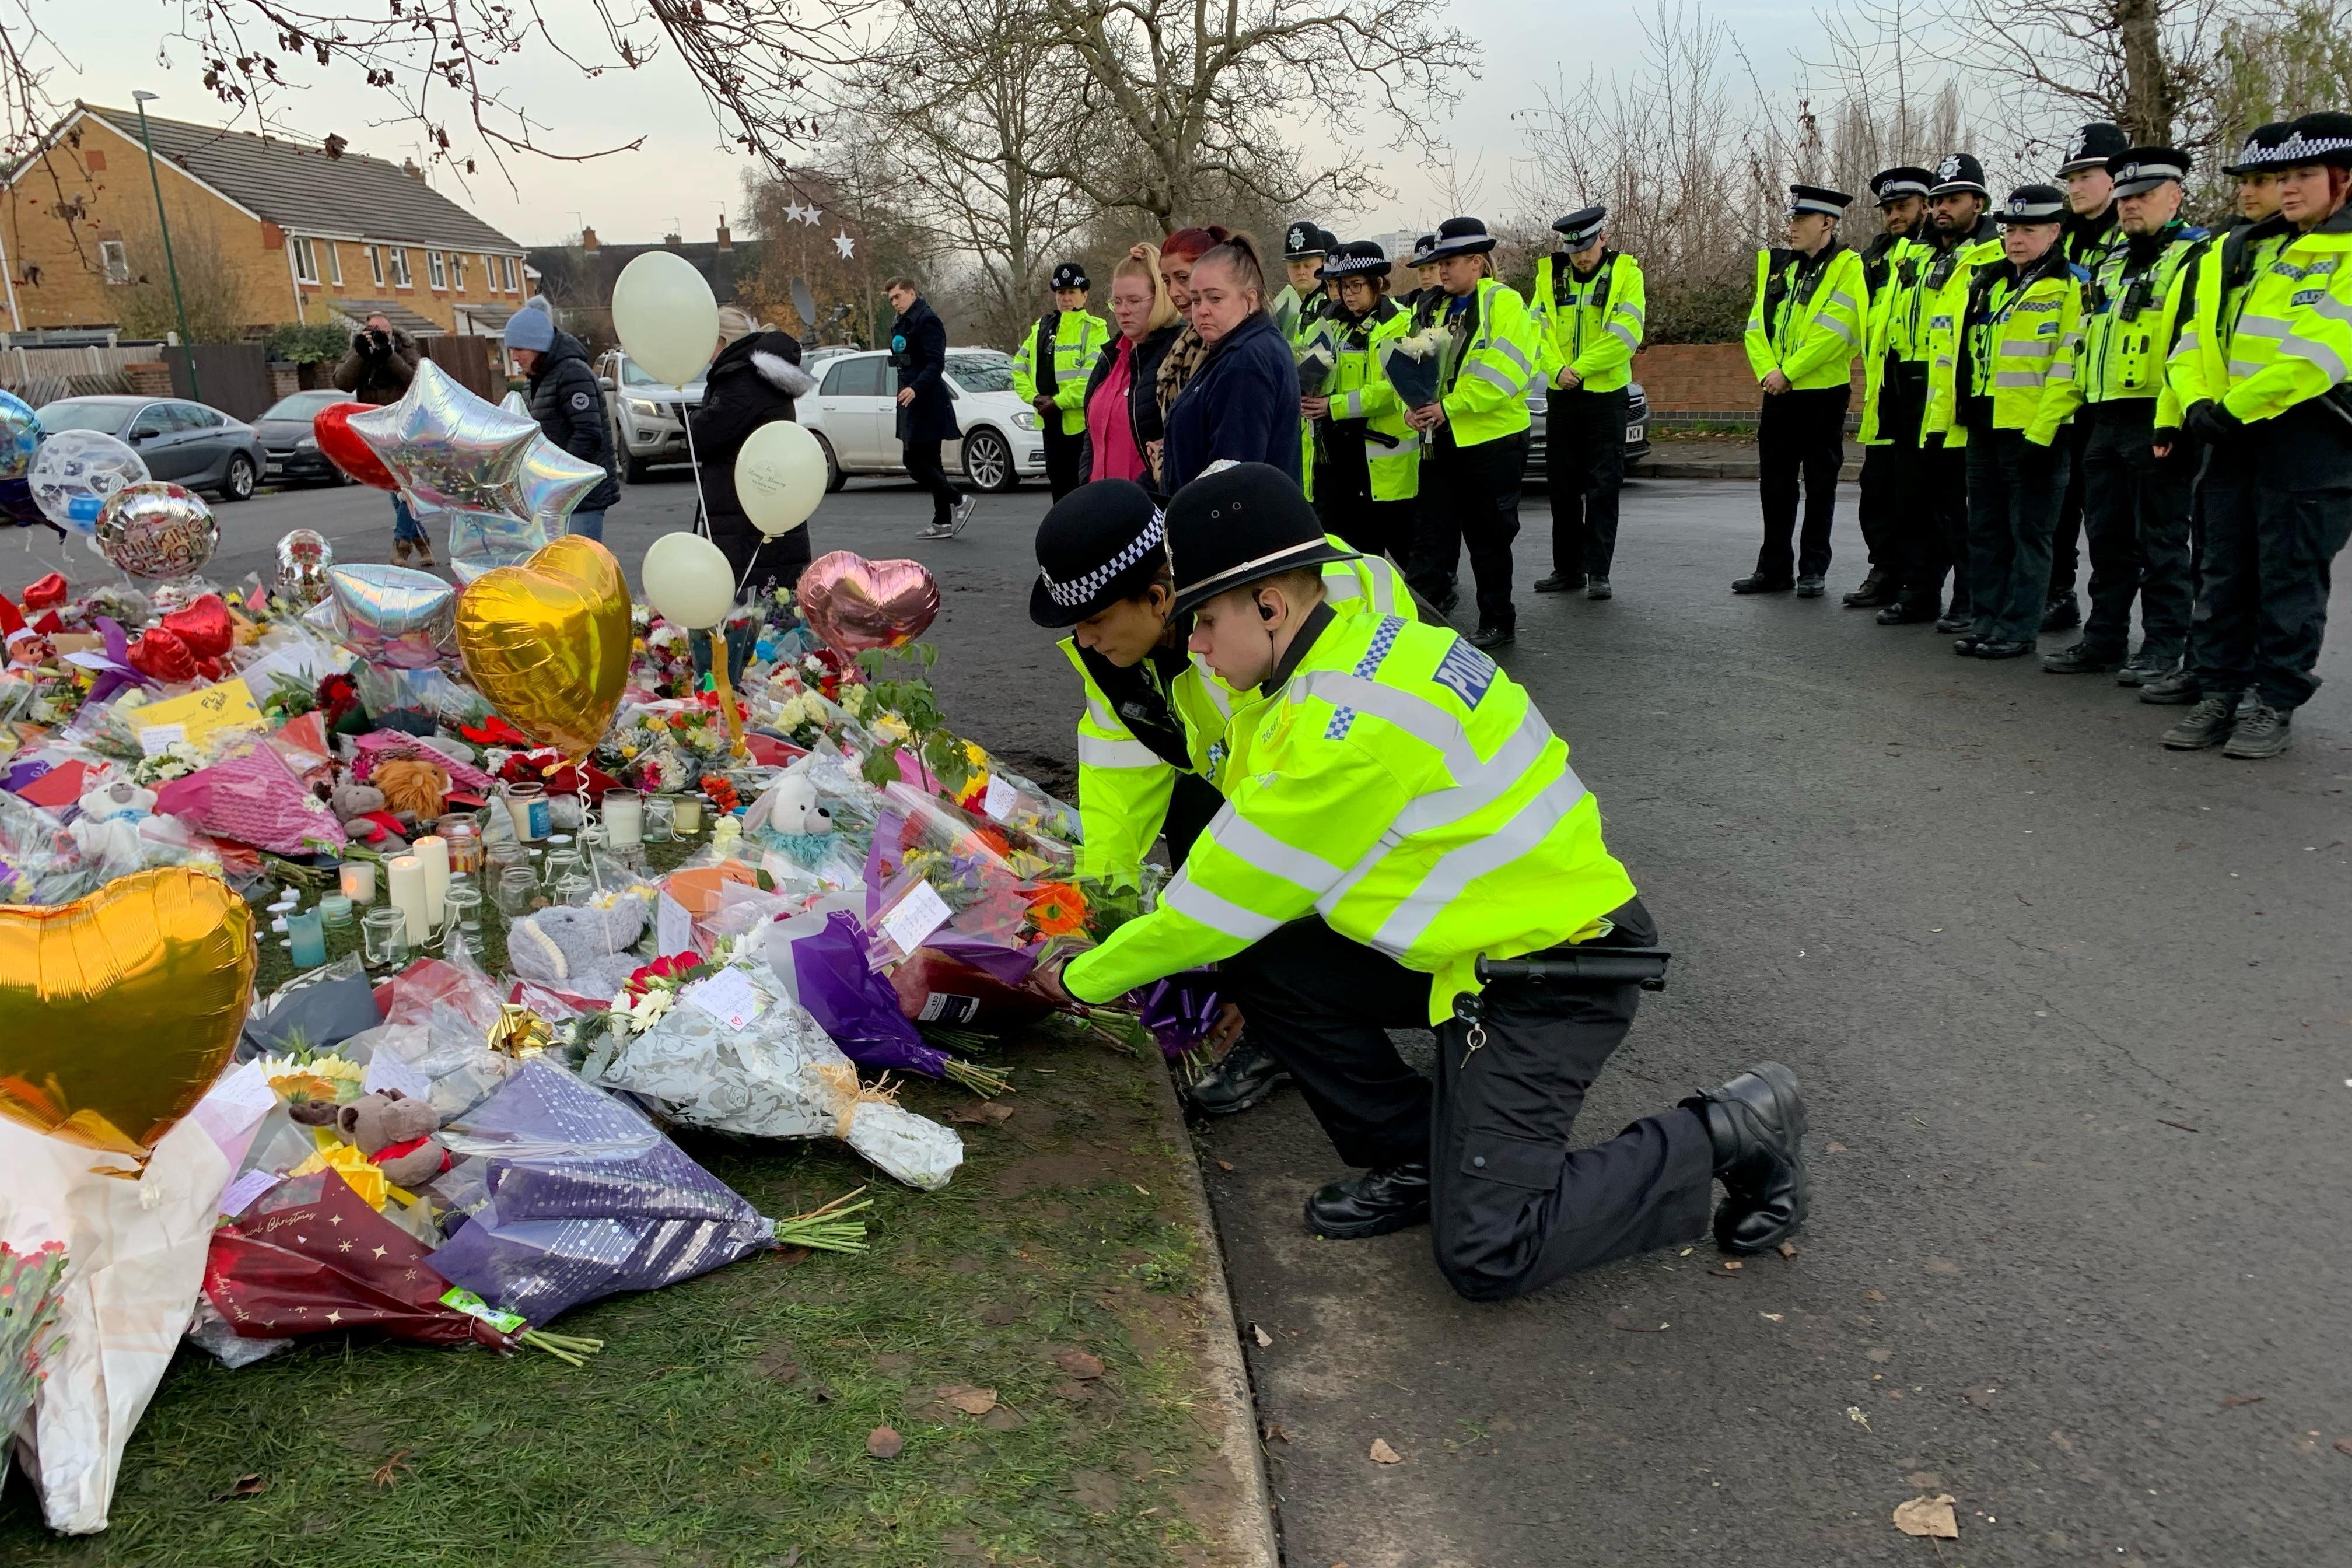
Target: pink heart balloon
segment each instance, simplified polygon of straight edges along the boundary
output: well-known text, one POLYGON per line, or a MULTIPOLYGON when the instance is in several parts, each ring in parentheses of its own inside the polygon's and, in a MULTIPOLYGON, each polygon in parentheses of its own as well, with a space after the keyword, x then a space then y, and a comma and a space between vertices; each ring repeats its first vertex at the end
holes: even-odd
POLYGON ((908 646, 931 625, 941 604, 937 584, 927 566, 911 560, 869 561, 851 552, 838 551, 819 557, 803 571, 797 592, 801 615, 824 643, 846 657, 870 649, 894 649, 908 646))

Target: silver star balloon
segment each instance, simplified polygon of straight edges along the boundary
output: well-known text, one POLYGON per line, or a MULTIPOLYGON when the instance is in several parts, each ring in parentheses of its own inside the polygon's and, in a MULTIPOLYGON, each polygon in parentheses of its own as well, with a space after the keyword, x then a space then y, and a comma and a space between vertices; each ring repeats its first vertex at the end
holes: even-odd
POLYGON ((456 589, 430 574, 389 564, 363 563, 327 568, 328 595, 304 613, 303 620, 372 662, 395 668, 428 668, 455 653, 456 589))
POLYGON ((550 537, 566 532, 569 516, 581 501, 607 477, 604 467, 577 458, 542 435, 529 449, 518 478, 522 513, 542 527, 550 537))
POLYGON ((418 363, 408 392, 396 403, 352 416, 348 424, 384 462, 415 510, 423 513, 463 510, 525 516, 519 475, 541 430, 535 419, 508 412, 474 395, 428 358, 418 363))

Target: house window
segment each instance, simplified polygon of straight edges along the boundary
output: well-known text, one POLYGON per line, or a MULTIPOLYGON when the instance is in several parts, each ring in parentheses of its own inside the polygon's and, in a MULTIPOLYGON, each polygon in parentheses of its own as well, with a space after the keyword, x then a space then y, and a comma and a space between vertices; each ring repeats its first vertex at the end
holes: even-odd
POLYGON ((495 257, 486 253, 481 257, 484 266, 485 289, 496 293, 499 288, 499 275, 495 257))
POLYGON ((297 279, 300 283, 316 285, 319 281, 316 257, 312 241, 306 237, 297 237, 292 240, 293 257, 297 279))
POLYGON ((109 285, 121 285, 130 283, 131 278, 125 242, 116 241, 100 241, 99 251, 104 279, 109 285))
POLYGON ((444 252, 427 252, 428 269, 431 287, 437 291, 447 288, 447 277, 444 252))
POLYGON ((515 258, 510 256, 501 258, 503 270, 505 289, 509 292, 520 292, 520 287, 518 272, 515 258))
POLYGON ((467 287, 467 257, 461 253, 450 253, 449 260, 454 286, 457 291, 464 291, 467 287))
POLYGON ((396 288, 408 289, 413 287, 413 279, 407 252, 404 247, 390 247, 392 281, 396 288))
POLYGON ((329 241, 324 243, 329 270, 329 279, 336 288, 341 288, 344 282, 340 259, 340 247, 334 242, 329 241))
POLYGON ((380 289, 384 281, 384 271, 383 247, 371 245, 363 247, 369 264, 373 284, 380 289))

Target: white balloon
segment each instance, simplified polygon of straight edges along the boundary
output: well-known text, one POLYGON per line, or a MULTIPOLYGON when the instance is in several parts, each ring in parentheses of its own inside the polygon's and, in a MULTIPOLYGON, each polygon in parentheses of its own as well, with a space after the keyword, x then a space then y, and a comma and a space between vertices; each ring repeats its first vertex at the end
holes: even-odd
POLYGON ((614 331, 632 358, 661 381, 682 386, 711 362, 719 334, 718 306, 708 281, 688 262, 675 252, 658 250, 643 253, 626 266, 614 281, 611 300, 614 331))
POLYGON ((152 475, 138 452, 113 436, 94 430, 67 429, 49 436, 33 457, 27 477, 32 497, 47 518, 60 527, 93 536, 106 500, 124 486, 147 482, 152 475))
POLYGON ((803 525, 815 510, 825 491, 827 475, 823 452, 815 437, 800 424, 778 419, 756 429, 739 451, 732 472, 739 501, 747 516, 764 536, 775 537, 803 525))
POLYGON ((665 619, 691 630, 709 629, 723 621, 734 600, 735 574, 725 554, 709 540, 694 533, 680 531, 663 535, 647 550, 639 576, 647 601, 665 619))

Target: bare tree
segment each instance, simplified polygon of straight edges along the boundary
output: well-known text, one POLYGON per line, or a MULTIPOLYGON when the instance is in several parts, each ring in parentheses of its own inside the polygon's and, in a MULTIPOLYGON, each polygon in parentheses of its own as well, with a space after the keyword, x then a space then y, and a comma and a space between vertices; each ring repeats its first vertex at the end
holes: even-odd
POLYGON ((2213 108, 2214 62, 2223 32, 2232 18, 2258 14, 2258 0, 1955 0, 1941 18, 1939 58, 1989 86, 2000 120, 2021 138, 2021 151, 2046 166, 2072 130, 2085 120, 2116 122, 2135 142, 2175 144, 2196 151, 2212 146, 2221 134, 2213 108))
POLYGON ((1032 163, 1036 177, 1066 179, 1101 206, 1136 208, 1164 230, 1209 213, 1202 195, 1218 184, 1251 191, 1276 205, 1313 201, 1348 207, 1383 191, 1360 159, 1315 165, 1268 153, 1285 147, 1284 117, 1308 106, 1343 145, 1358 138, 1369 110, 1394 123, 1409 144, 1428 146, 1432 114, 1454 99, 1454 73, 1475 72, 1478 50, 1469 38, 1445 23, 1445 0, 1034 0, 1045 40, 1070 52, 1087 79, 1078 106, 1093 121, 1095 138, 1125 139, 1136 155, 1104 164, 1081 157, 1032 163))
MULTIPOLYGON (((245 282, 230 261, 223 238, 211 220, 201 216, 174 226, 173 257, 190 342, 197 343, 236 342, 257 324, 247 309, 245 282)), ((142 268, 129 288, 121 291, 121 323, 127 337, 161 339, 179 332, 181 318, 171 279, 166 275, 160 241, 151 233, 141 239, 142 268)))
POLYGON ((771 321, 798 324, 803 338, 814 342, 874 343, 891 317, 883 285, 895 273, 922 277, 940 255, 937 233, 910 211, 904 174, 887 153, 876 127, 855 118, 836 121, 837 139, 789 175, 745 171, 744 205, 752 229, 763 239, 760 272, 744 291, 771 321), (801 321, 790 287, 795 278, 807 282, 817 309, 815 321, 801 321))

